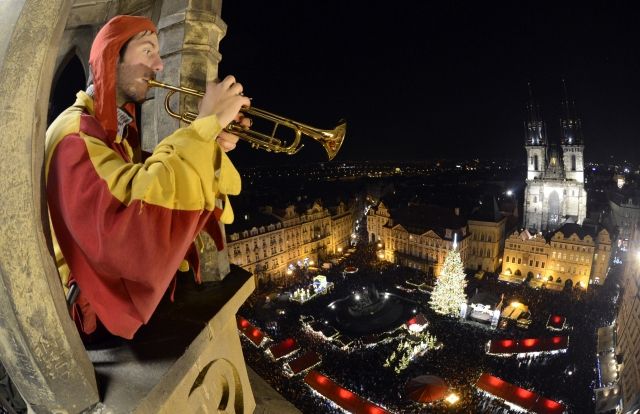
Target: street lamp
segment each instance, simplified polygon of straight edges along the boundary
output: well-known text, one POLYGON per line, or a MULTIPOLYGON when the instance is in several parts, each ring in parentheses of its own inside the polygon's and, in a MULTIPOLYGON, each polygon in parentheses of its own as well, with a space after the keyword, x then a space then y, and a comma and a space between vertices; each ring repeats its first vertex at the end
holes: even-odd
POLYGON ((457 403, 459 401, 460 397, 454 393, 450 393, 445 399, 446 401, 449 405, 453 405, 457 403))

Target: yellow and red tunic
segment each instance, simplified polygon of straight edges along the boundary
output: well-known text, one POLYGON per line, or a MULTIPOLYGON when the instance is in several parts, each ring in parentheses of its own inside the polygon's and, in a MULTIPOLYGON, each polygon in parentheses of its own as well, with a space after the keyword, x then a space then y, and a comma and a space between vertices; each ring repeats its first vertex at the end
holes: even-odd
POLYGON ((84 332, 89 333, 95 329, 96 316, 111 333, 130 339, 140 326, 148 321, 172 281, 176 271, 189 251, 194 254, 193 241, 201 230, 209 230, 220 249, 222 242, 217 222, 228 223, 233 222, 233 213, 227 196, 238 194, 241 188, 240 175, 214 139, 222 129, 215 115, 197 120, 161 141, 145 162, 138 162, 139 145, 136 131, 130 127, 126 140, 119 136, 111 140, 94 115, 93 99, 84 92, 78 92, 75 104, 60 115, 47 131, 46 152, 46 193, 53 232, 57 265, 64 285, 68 285, 71 280, 77 282, 81 292, 77 302, 84 332))

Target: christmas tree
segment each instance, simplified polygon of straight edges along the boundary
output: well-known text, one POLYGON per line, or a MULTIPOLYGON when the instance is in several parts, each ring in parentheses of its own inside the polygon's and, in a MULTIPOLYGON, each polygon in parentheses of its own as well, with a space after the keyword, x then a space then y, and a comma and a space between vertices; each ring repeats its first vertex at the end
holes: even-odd
POLYGON ((430 304, 433 310, 439 314, 456 316, 460 311, 460 305, 467 300, 464 290, 466 286, 465 274, 460 254, 457 250, 457 245, 454 239, 453 249, 449 251, 445 259, 441 274, 436 281, 434 289, 431 295, 430 304))

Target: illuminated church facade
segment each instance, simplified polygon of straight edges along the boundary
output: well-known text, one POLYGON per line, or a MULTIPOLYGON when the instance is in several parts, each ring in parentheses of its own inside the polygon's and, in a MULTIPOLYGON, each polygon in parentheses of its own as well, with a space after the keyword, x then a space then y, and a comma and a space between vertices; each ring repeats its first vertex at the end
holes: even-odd
POLYGON ((581 224, 586 217, 587 193, 584 187, 584 148, 581 121, 577 116, 574 103, 568 101, 566 87, 562 103, 563 111, 560 121, 561 127, 560 143, 550 143, 547 137, 546 126, 538 108, 531 97, 527 106, 527 119, 525 125, 525 147, 527 155, 527 172, 524 202, 524 228, 535 231, 552 231, 567 223, 581 224))

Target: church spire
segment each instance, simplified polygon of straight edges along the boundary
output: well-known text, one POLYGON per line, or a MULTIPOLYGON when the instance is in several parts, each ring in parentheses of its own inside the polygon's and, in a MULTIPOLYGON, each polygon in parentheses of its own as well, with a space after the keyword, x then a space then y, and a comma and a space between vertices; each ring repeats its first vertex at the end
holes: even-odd
POLYGON ((577 116, 575 108, 575 102, 569 99, 566 82, 565 79, 562 79, 563 89, 563 97, 561 102, 562 108, 562 115, 560 120, 561 128, 561 141, 562 145, 583 145, 583 139, 581 125, 581 121, 577 116))
POLYGON ((531 82, 528 82, 529 95, 529 99, 526 107, 527 111, 527 119, 525 123, 525 137, 526 145, 544 146, 547 142, 546 135, 546 127, 541 114, 539 106, 535 102, 533 96, 532 86, 531 82))

